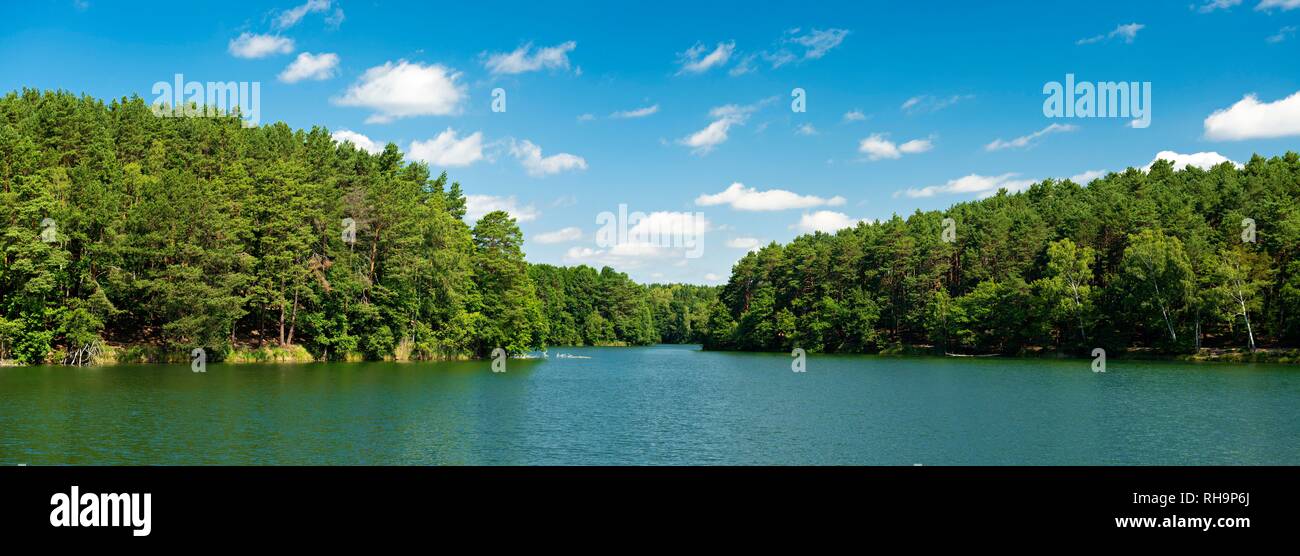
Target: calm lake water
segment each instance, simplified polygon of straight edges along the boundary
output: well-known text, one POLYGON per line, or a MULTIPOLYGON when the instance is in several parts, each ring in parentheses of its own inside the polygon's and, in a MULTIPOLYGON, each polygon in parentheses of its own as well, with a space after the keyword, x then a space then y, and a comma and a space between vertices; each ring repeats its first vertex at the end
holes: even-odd
POLYGON ((209 365, 206 373, 192 373, 188 365, 121 366, 96 368, 0 368, 0 464, 566 464, 876 464, 889 465, 1300 464, 1300 368, 1284 366, 1109 361, 1107 373, 1092 373, 1089 360, 1066 361, 810 355, 805 373, 792 373, 788 355, 702 352, 695 346, 657 346, 644 348, 559 348, 545 360, 509 360, 506 373, 492 373, 488 362, 271 365, 209 365))

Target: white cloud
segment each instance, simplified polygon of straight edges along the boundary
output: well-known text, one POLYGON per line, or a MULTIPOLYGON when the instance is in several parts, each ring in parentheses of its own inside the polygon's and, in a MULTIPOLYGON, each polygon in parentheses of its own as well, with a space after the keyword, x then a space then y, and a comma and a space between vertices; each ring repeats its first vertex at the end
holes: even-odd
POLYGON ((1224 162, 1228 162, 1240 169, 1242 165, 1223 156, 1216 152, 1201 152, 1189 154, 1183 154, 1172 151, 1160 151, 1155 157, 1144 169, 1149 171, 1157 160, 1166 160, 1172 163, 1175 170, 1182 169, 1190 165, 1206 170, 1224 162))
POLYGON ((804 123, 796 128, 795 133, 799 135, 808 136, 817 135, 817 130, 813 125, 809 123, 804 123))
POLYGON ((629 110, 613 112, 610 116, 611 118, 620 119, 626 119, 641 118, 658 113, 659 107, 658 103, 653 105, 646 107, 629 110))
POLYGON ((1069 180, 1081 185, 1087 185, 1094 180, 1105 176, 1107 172, 1103 170, 1090 170, 1077 174, 1068 178, 1069 180))
POLYGON ((508 213, 519 222, 528 222, 536 219, 541 214, 533 205, 520 206, 515 196, 502 197, 487 195, 466 195, 466 213, 464 219, 471 225, 489 212, 500 210, 508 213))
POLYGON ((1229 108, 1217 110, 1204 120, 1205 137, 1212 140, 1226 140, 1230 141, 1252 139, 1275 138, 1300 135, 1300 91, 1283 99, 1269 103, 1261 103, 1256 95, 1250 93, 1229 108))
POLYGON ((1266 38, 1266 42, 1273 44, 1280 43, 1295 35, 1297 30, 1297 26, 1284 26, 1277 33, 1266 38))
POLYGON ((725 65, 730 58, 735 49, 735 41, 725 43, 721 42, 711 51, 701 43, 697 43, 685 52, 679 55, 679 61, 681 68, 678 73, 689 73, 696 74, 705 72, 712 68, 725 65))
POLYGON ((308 52, 301 52, 288 67, 279 74, 279 80, 286 83, 295 83, 306 79, 315 80, 325 80, 335 76, 339 62, 339 57, 334 53, 325 53, 314 55, 308 52))
POLYGON ((261 58, 277 54, 288 54, 294 50, 294 40, 277 36, 244 32, 238 37, 229 41, 228 48, 229 53, 236 57, 252 59, 261 58))
POLYGON ((643 242, 658 237, 666 237, 674 239, 684 234, 689 234, 696 238, 700 237, 711 229, 711 222, 699 214, 689 212, 655 211, 635 222, 628 230, 628 238, 633 238, 629 243, 643 242))
POLYGON ((342 129, 332 133, 331 136, 337 143, 350 142, 360 149, 368 152, 372 154, 378 154, 384 150, 385 145, 371 139, 366 135, 346 129, 342 129))
POLYGON ((1109 33, 1077 40, 1076 45, 1083 45, 1096 43, 1115 38, 1120 38, 1126 43, 1132 43, 1135 39, 1138 32, 1145 27, 1145 25, 1136 23, 1121 24, 1109 33))
POLYGON ((1278 8, 1284 11, 1288 11, 1293 9, 1300 8, 1300 0, 1261 0, 1255 9, 1260 11, 1269 10, 1274 8, 1278 8))
POLYGON ((1078 129, 1076 125, 1052 123, 1048 126, 1036 132, 1007 141, 1000 139, 996 139, 984 147, 988 151, 994 151, 1012 148, 1022 148, 1030 146, 1038 139, 1046 135, 1054 133, 1072 132, 1078 129))
POLYGON ((832 233, 838 230, 855 226, 860 222, 869 222, 869 219, 852 219, 843 213, 826 210, 802 214, 799 223, 795 226, 798 230, 809 233, 817 231, 832 233))
POLYGON ((703 276, 706 281, 715 282, 719 281, 724 278, 714 273, 707 273, 703 276))
POLYGON ((843 121, 848 122, 865 121, 868 117, 860 110, 856 109, 845 113, 843 117, 843 121))
POLYGON ((1242 0, 1210 0, 1196 9, 1201 13, 1209 13, 1221 9, 1226 10, 1242 3, 1242 0))
POLYGON ((376 111, 365 120, 369 123, 386 123, 402 118, 431 115, 452 115, 460 112, 462 102, 467 99, 466 86, 456 83, 462 74, 441 65, 425 65, 401 60, 395 64, 391 62, 370 68, 346 92, 343 97, 333 100, 337 105, 366 107, 376 111))
POLYGON ((576 41, 568 41, 558 45, 541 48, 532 53, 532 43, 526 44, 509 53, 495 53, 486 57, 485 66, 493 75, 508 75, 535 71, 543 69, 561 69, 566 70, 571 66, 567 54, 576 48, 576 41))
POLYGON ((702 155, 708 153, 714 148, 728 139, 728 132, 731 126, 737 123, 734 119, 723 119, 712 122, 703 129, 679 140, 680 144, 691 147, 693 153, 702 155))
POLYGON ((759 239, 752 237, 736 237, 726 241, 725 244, 727 247, 739 249, 753 250, 761 245, 761 243, 759 239))
POLYGON ((593 121, 597 118, 593 114, 589 113, 585 113, 578 116, 577 119, 580 122, 584 122, 593 121))
POLYGON ((783 49, 776 52, 763 52, 762 57, 775 69, 798 60, 797 56, 789 51, 783 49))
MULTIPOLYGON (((286 29, 294 26, 301 21, 303 17, 310 13, 321 13, 329 10, 331 4, 331 0, 308 0, 303 4, 282 12, 275 19, 275 26, 280 29, 286 29)), ((334 15, 329 18, 326 22, 335 26, 342 21, 343 17, 341 8, 336 10, 334 15)))
POLYGON ((931 139, 914 139, 904 143, 899 146, 899 151, 904 154, 918 154, 932 150, 933 146, 931 139))
POLYGON ((734 77, 754 72, 755 70, 753 63, 756 56, 755 54, 749 54, 749 55, 742 57, 738 63, 731 68, 728 72, 729 75, 734 77))
POLYGON ((939 97, 932 95, 924 95, 914 96, 906 100, 900 107, 901 110, 909 114, 937 112, 965 100, 973 99, 975 95, 965 94, 961 94, 943 97, 939 97))
POLYGON ((410 146, 409 153, 411 158, 425 162, 434 168, 451 167, 464 167, 483 159, 482 144, 482 132, 475 132, 463 138, 458 138, 455 130, 449 127, 433 139, 425 141, 413 141, 410 146))
POLYGON ((776 97, 771 97, 750 105, 742 105, 730 104, 717 107, 710 110, 710 117, 715 120, 703 129, 676 141, 682 145, 691 147, 694 154, 704 155, 728 139, 731 126, 744 124, 751 114, 763 106, 775 100, 776 97))
POLYGON ((588 247, 578 247, 574 246, 567 250, 565 255, 565 259, 570 262, 580 262, 589 260, 605 252, 602 250, 595 250, 588 247))
POLYGON ((513 141, 510 149, 512 156, 517 158, 530 176, 540 177, 572 170, 584 170, 588 167, 585 159, 579 156, 567 153, 561 153, 550 156, 543 157, 541 147, 527 140, 513 141))
POLYGON ((775 52, 762 52, 762 57, 775 69, 791 63, 822 58, 831 50, 839 46, 849 34, 848 30, 835 28, 822 30, 814 29, 809 32, 801 34, 799 27, 786 32, 780 42, 788 45, 792 44, 801 47, 803 51, 801 55, 795 53, 786 48, 778 48, 775 52))
POLYGON ((929 186, 921 188, 912 188, 893 194, 897 196, 901 194, 913 198, 921 198, 930 197, 940 194, 965 194, 974 193, 981 197, 991 196, 1001 189, 1005 189, 1009 192, 1015 192, 1028 188, 1035 180, 1015 179, 1020 175, 1016 173, 1007 173, 996 176, 986 176, 974 174, 951 180, 942 185, 929 186))
POLYGON ((727 205, 736 210, 745 211, 773 211, 809 208, 823 206, 839 206, 845 204, 845 199, 839 195, 828 199, 811 195, 800 195, 790 191, 779 189, 774 189, 762 191, 747 187, 743 183, 736 182, 720 193, 712 194, 702 194, 695 199, 695 205, 703 206, 727 205))
POLYGON ((899 145, 885 138, 885 134, 875 133, 860 142, 858 151, 867 155, 870 160, 893 159, 901 158, 905 154, 917 154, 932 150, 933 146, 931 139, 914 139, 899 145))
POLYGON ((819 30, 815 29, 805 35, 796 35, 790 38, 789 41, 807 48, 802 59, 818 59, 834 48, 840 45, 848 34, 848 29, 833 29, 819 30))
MULTIPOLYGON (((572 247, 565 254, 566 261, 621 268, 635 268, 652 260, 663 265, 662 259, 681 258, 674 266, 684 266, 691 250, 703 248, 703 235, 712 229, 711 222, 699 215, 686 212, 658 211, 632 221, 624 240, 608 237, 609 244, 607 249, 594 249, 587 247, 572 247)), ((601 232, 597 232, 597 242, 602 245, 601 232)))
POLYGON ((533 236, 533 239, 539 243, 546 244, 564 243, 581 239, 582 235, 582 230, 577 227, 567 227, 554 231, 541 233, 533 236))

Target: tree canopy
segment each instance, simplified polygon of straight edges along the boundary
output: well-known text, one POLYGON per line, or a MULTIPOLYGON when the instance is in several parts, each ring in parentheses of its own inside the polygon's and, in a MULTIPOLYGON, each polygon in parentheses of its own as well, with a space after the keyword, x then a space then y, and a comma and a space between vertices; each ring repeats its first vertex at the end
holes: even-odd
POLYGON ((1191 166, 1175 171, 1171 163, 1159 160, 1148 170, 1130 168, 1081 185, 1068 180, 1044 180, 1019 193, 1000 192, 984 199, 956 204, 945 211, 930 211, 797 238, 785 245, 771 244, 738 261, 709 318, 707 348, 862 352, 924 344, 945 352, 1016 354, 1039 349, 1085 354, 1093 347, 1184 352, 1203 347, 1295 346, 1300 343, 1300 157, 1291 152, 1268 160, 1257 155, 1240 169, 1227 162, 1206 170, 1191 166), (946 242, 942 231, 950 217, 956 234, 946 242))
POLYGON ((294 130, 282 123, 245 128, 237 117, 160 118, 138 97, 105 102, 67 93, 26 90, 0 98, 0 359, 84 364, 86 353, 104 343, 145 344, 178 354, 205 347, 216 357, 247 345, 301 345, 320 360, 356 357, 424 359, 486 355, 499 346, 513 353, 557 344, 646 343, 700 340, 699 328, 713 289, 687 286, 643 286, 610 269, 562 268, 526 263, 521 230, 506 212, 490 212, 472 226, 465 223, 466 199, 459 184, 417 162, 407 162, 394 144, 375 155, 332 139, 327 129, 294 130))

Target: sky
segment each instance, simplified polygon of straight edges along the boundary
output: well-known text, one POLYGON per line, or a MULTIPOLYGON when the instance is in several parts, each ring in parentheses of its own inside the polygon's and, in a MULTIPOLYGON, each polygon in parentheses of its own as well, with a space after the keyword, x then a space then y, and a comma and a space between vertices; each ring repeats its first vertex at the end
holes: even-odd
POLYGON ((461 184, 470 200, 470 217, 504 208, 519 220, 531 262, 612 266, 642 282, 722 283, 737 260, 755 246, 922 210, 937 210, 1047 178, 1087 180, 1110 171, 1147 167, 1159 154, 1178 163, 1204 166, 1297 150, 1300 120, 1300 0, 905 2, 385 2, 370 0, 291 0, 226 3, 71 1, 53 0, 0 6, 0 89, 62 89, 106 99, 137 95, 154 104, 156 83, 173 81, 258 83, 258 124, 284 122, 295 128, 323 127, 364 149, 381 149, 388 142, 461 184), (1074 83, 1123 83, 1147 117, 1098 117, 1068 98, 1073 118, 1046 110, 1051 83, 1064 84, 1069 74, 1074 83), (620 206, 644 219, 619 220, 620 206), (624 221, 630 234, 611 234, 624 221))

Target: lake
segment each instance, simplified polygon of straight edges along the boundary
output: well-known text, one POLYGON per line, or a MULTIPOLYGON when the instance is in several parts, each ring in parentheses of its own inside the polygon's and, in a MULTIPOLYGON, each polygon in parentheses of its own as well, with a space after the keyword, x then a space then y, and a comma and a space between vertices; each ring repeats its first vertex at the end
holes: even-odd
POLYGON ((492 373, 489 361, 422 363, 327 363, 288 365, 208 365, 206 373, 193 373, 187 365, 136 365, 90 368, 0 368, 0 465, 115 464, 323 464, 327 465, 604 464, 1130 465, 1300 464, 1300 368, 1279 365, 1213 364, 1109 360, 1107 373, 1093 373, 1089 361, 809 355, 806 372, 792 373, 789 355, 703 352, 696 345, 629 348, 554 348, 544 360, 510 360, 504 373, 492 373))

